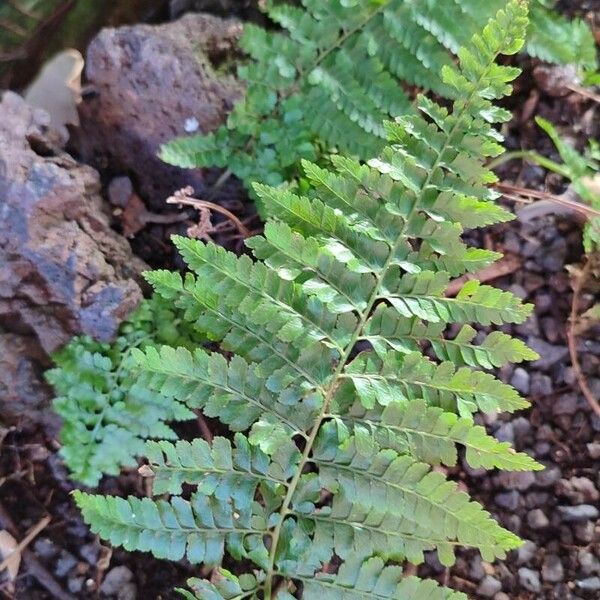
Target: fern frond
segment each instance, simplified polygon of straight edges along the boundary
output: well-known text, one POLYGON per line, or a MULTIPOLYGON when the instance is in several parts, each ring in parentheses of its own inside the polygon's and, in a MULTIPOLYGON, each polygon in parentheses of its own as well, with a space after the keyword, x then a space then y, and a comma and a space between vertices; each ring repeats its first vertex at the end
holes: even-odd
MULTIPOLYGON (((387 137, 383 121, 416 112, 402 83, 421 87, 451 99, 460 97, 449 80, 440 75, 445 69, 456 73, 456 55, 499 9, 505 7, 505 0, 446 0, 441 3, 434 0, 357 0, 352 2, 333 0, 327 3, 303 2, 301 7, 272 2, 266 3, 266 14, 282 28, 283 32, 270 32, 248 24, 240 44, 252 60, 239 69, 239 77, 248 83, 246 98, 236 105, 226 124, 213 134, 179 139, 163 147, 162 156, 165 161, 181 167, 215 166, 226 167, 248 184, 256 180, 274 186, 295 177, 300 159, 314 160, 325 149, 335 148, 363 159, 377 155, 383 148, 387 137)), ((532 55, 555 62, 578 65, 582 70, 593 71, 597 66, 595 45, 591 29, 581 20, 570 21, 548 8, 546 0, 532 0, 532 15, 527 48, 532 55)), ((494 107, 495 117, 507 112, 494 107)))
MULTIPOLYGON (((430 466, 407 455, 399 455, 391 449, 381 450, 371 443, 370 436, 350 437, 341 435, 334 424, 327 424, 322 428, 315 444, 311 461, 318 466, 321 487, 333 493, 340 494, 351 507, 348 521, 354 523, 354 515, 375 513, 383 507, 390 518, 412 521, 418 528, 420 538, 435 540, 435 546, 455 543, 479 549, 486 557, 502 555, 503 551, 520 545, 518 538, 502 529, 478 503, 470 500, 468 494, 458 490, 457 483, 447 480, 441 473, 431 470, 430 466)), ((385 546, 380 548, 374 540, 374 554, 390 552, 385 546)), ((401 529, 397 535, 403 537, 401 529)))
POLYGON ((378 405, 385 407, 388 403, 423 398, 430 405, 441 407, 452 412, 458 411, 461 415, 468 415, 479 410, 485 412, 503 411, 512 412, 528 407, 529 403, 520 397, 516 390, 510 386, 501 382, 490 374, 464 367, 457 369, 453 363, 447 362, 436 364, 417 352, 407 354, 390 351, 385 354, 383 359, 371 352, 363 353, 348 364, 344 374, 340 375, 342 384, 338 389, 335 398, 342 405, 347 405, 347 399, 358 397, 365 408, 370 409, 378 405))
POLYGON ((293 474, 295 462, 299 457, 299 452, 282 453, 273 458, 278 461, 271 463, 270 458, 256 447, 251 445, 246 437, 239 433, 235 437, 235 449, 227 438, 216 437, 211 445, 201 439, 195 439, 192 443, 180 440, 175 444, 165 441, 151 441, 146 443, 146 454, 150 466, 143 470, 144 475, 153 477, 153 494, 181 494, 183 484, 197 485, 200 492, 224 499, 231 497, 237 506, 246 506, 252 503, 257 485, 262 481, 274 486, 284 485, 293 474))
POLYGON ((131 353, 133 348, 162 341, 166 343, 195 345, 203 339, 186 325, 178 322, 177 315, 157 296, 143 303, 133 316, 121 326, 119 337, 113 344, 103 344, 86 337, 76 338, 53 357, 56 367, 46 372, 46 378, 58 394, 53 403, 54 409, 64 421, 59 435, 62 446, 60 453, 73 478, 86 485, 95 486, 103 474, 118 475, 122 467, 135 467, 138 457, 144 454, 146 439, 176 439, 176 434, 167 423, 195 419, 194 414, 181 402, 172 397, 156 393, 137 383, 131 353))
POLYGON ((401 454, 408 454, 432 465, 456 466, 458 457, 457 444, 466 449, 466 459, 471 468, 501 469, 513 471, 539 470, 540 466, 530 457, 523 453, 516 453, 507 442, 500 442, 487 434, 484 427, 475 425, 470 418, 459 417, 455 414, 436 407, 428 406, 427 402, 421 399, 404 402, 392 402, 384 407, 377 406, 368 411, 359 401, 353 405, 347 415, 342 417, 342 422, 358 435, 358 431, 366 429, 372 433, 372 439, 378 447, 391 449, 401 454))
POLYGON ((258 587, 258 582, 256 577, 252 574, 245 574, 238 577, 225 569, 224 568, 214 569, 211 581, 203 580, 195 578, 189 579, 187 583, 193 593, 187 590, 181 589, 175 589, 187 600, 240 600, 244 599, 255 600, 259 597, 254 592, 258 587))
MULTIPOLYGON (((426 551, 436 550, 442 564, 450 565, 460 544, 479 550, 487 561, 503 556, 521 542, 432 466, 457 463, 457 445, 465 448, 470 464, 521 470, 539 468, 533 460, 490 437, 471 420, 475 411, 517 410, 529 405, 514 389, 479 369, 533 357, 531 351, 505 334, 491 334, 477 345, 469 322, 484 324, 521 323, 532 310, 514 295, 471 281, 453 298, 444 294, 452 278, 479 262, 493 262, 497 255, 471 249, 462 241, 463 219, 473 227, 508 220, 509 214, 496 207, 484 158, 499 155, 502 138, 493 125, 507 120, 507 111, 495 109, 491 101, 507 94, 518 70, 496 64, 498 54, 518 52, 528 23, 525 2, 512 0, 459 55, 460 66, 443 69, 443 83, 457 98, 450 111, 422 97, 417 103, 419 113, 384 126, 390 142, 368 165, 338 156, 328 171, 307 162, 303 194, 262 184, 254 188, 271 216, 263 234, 248 241, 254 256, 237 257, 211 244, 176 237, 176 244, 193 273, 184 280, 179 274, 156 272, 147 276, 157 292, 183 312, 184 320, 232 355, 168 348, 135 353, 141 370, 139 383, 205 412, 237 432, 235 448, 219 437, 211 447, 203 441, 150 444, 147 474, 156 473, 158 490, 179 493, 184 483, 193 486, 191 504, 176 495, 170 503, 143 501, 150 518, 129 526, 135 500, 79 498, 85 517, 104 538, 150 551, 149 536, 158 537, 162 556, 174 537, 172 555, 202 561, 191 540, 217 540, 208 562, 213 565, 227 544, 234 558, 248 559, 261 568, 246 595, 269 599, 290 597, 296 581, 306 598, 324 592, 340 598, 415 596, 424 593, 452 599, 452 591, 415 579, 399 580, 400 572, 388 562, 421 562, 426 551), (447 324, 465 324, 457 338, 448 337, 447 324), (170 514, 180 505, 185 507, 185 524, 170 514), (341 562, 337 575, 322 572, 341 562), (425 355, 429 343, 438 359, 425 355), (128 537, 142 531, 133 544, 128 537), (169 522, 154 517, 165 513, 169 522)), ((282 24, 294 23, 295 37, 258 35, 253 51, 268 61, 247 71, 282 86, 308 64, 311 74, 337 60, 336 51, 322 56, 343 30, 342 47, 359 48, 366 28, 377 42, 375 25, 394 0, 374 3, 304 1, 306 10, 283 8, 275 12, 282 24), (311 38, 318 33, 315 44, 294 44, 311 38)), ((242 582, 223 574, 223 579, 195 584, 208 597, 239 597, 242 582)), ((344 103, 339 113, 357 126, 368 124, 361 110, 344 103)), ((310 85, 320 86, 322 73, 310 85)))
POLYGON ((404 576, 401 567, 395 566, 386 566, 383 560, 379 557, 372 557, 365 560, 361 555, 354 557, 349 557, 341 567, 337 575, 321 574, 313 579, 304 579, 303 600, 319 600, 325 597, 332 600, 362 600, 381 599, 424 600, 468 600, 463 593, 455 592, 448 588, 440 586, 434 580, 422 580, 414 576, 404 576))
POLYGON ((90 495, 77 490, 72 494, 86 522, 90 524, 92 531, 116 546, 122 546, 126 549, 151 552, 155 557, 178 561, 185 556, 190 562, 217 565, 222 561, 225 549, 239 560, 246 557, 261 562, 268 556, 261 537, 267 533, 267 524, 250 509, 244 509, 211 496, 195 493, 189 502, 177 496, 170 501, 107 496, 90 495))
POLYGON ((400 317, 395 309, 385 306, 379 306, 367 323, 364 339, 370 342, 382 359, 389 348, 406 353, 420 351, 422 342, 428 342, 438 359, 451 362, 457 366, 468 366, 489 369, 507 364, 538 359, 538 355, 521 341, 499 331, 494 331, 489 334, 478 344, 473 343, 478 332, 468 324, 463 325, 458 334, 452 339, 443 336, 447 324, 442 322, 430 323, 415 317, 409 318, 400 317))

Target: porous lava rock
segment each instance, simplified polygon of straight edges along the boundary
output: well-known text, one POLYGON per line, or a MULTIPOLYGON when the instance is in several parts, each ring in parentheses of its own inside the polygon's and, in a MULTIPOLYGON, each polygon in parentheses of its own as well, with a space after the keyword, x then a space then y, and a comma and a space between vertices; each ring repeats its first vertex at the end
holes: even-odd
POLYGON ((89 46, 86 63, 87 91, 79 108, 81 127, 76 144, 85 160, 101 168, 132 177, 141 195, 151 208, 159 209, 174 190, 190 185, 199 193, 205 188, 204 173, 200 170, 184 170, 164 164, 157 155, 160 145, 179 136, 212 131, 222 124, 236 101, 243 94, 243 86, 228 70, 227 65, 233 63, 242 29, 240 21, 204 14, 188 14, 176 21, 161 25, 136 25, 102 30, 89 46))
POLYGON ((0 98, 0 244, 0 364, 5 365, 0 370, 0 420, 26 416, 22 412, 43 405, 47 397, 39 375, 49 363, 48 355, 69 341, 76 334, 86 334, 107 342, 114 336, 121 322, 137 305, 142 297, 138 274, 145 268, 144 263, 133 256, 126 240, 113 231, 100 194, 101 186, 97 172, 75 160, 56 145, 58 138, 49 127, 49 115, 43 111, 31 108, 21 97, 7 91, 0 98))

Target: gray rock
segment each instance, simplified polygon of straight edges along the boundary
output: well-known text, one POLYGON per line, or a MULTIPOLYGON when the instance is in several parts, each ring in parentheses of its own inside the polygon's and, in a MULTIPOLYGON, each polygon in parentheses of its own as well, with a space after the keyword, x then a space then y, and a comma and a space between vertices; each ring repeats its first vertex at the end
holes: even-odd
POLYGON ((589 454, 591 458, 595 460, 600 459, 600 442, 591 442, 586 445, 589 454))
POLYGON ((522 587, 527 590, 531 592, 537 593, 541 591, 541 586, 540 577, 538 572, 531 569, 525 567, 521 567, 518 571, 518 575, 519 581, 522 587))
POLYGON ((512 421, 516 441, 521 444, 530 433, 532 428, 529 420, 524 417, 515 417, 512 421))
POLYGON ((47 538, 39 538, 33 543, 33 548, 38 557, 47 560, 55 557, 59 551, 58 547, 50 540, 47 538))
POLYGON ((556 487, 556 491, 559 496, 567 497, 573 504, 595 503, 600 498, 600 494, 591 480, 585 477, 573 477, 570 479, 561 479, 556 487))
POLYGON ((137 588, 134 583, 130 582, 125 584, 119 591, 117 595, 117 600, 137 600, 137 588))
POLYGON ((568 355, 568 348, 564 346, 553 345, 538 337, 532 336, 527 339, 528 345, 540 355, 540 359, 539 359, 530 364, 535 368, 542 370, 547 370, 555 364, 565 359, 568 355))
POLYGON ((544 248, 544 252, 542 258, 542 266, 547 271, 556 273, 562 270, 565 263, 568 248, 567 247, 566 240, 562 237, 556 237, 550 246, 544 248))
POLYGON ((80 547, 79 552, 80 556, 87 562, 91 565, 95 565, 98 559, 100 551, 100 545, 96 542, 90 542, 92 543, 85 544, 80 547))
POLYGON ((68 575, 71 570, 77 565, 77 558, 67 551, 66 550, 62 550, 56 563, 54 571, 58 578, 62 578, 68 575))
POLYGON ((518 508, 520 501, 520 495, 518 491, 512 489, 512 491, 500 493, 496 494, 494 498, 496 505, 507 510, 512 511, 516 510, 518 508))
POLYGON ((564 569, 561 561, 558 556, 551 554, 545 557, 542 567, 542 576, 543 580, 552 583, 557 583, 562 581, 564 577, 564 569))
POLYGON ((537 547, 533 542, 529 540, 525 540, 522 546, 517 549, 517 560, 518 564, 525 564, 530 562, 535 556, 537 552, 537 547))
POLYGON ((531 375, 530 393, 532 396, 541 397, 550 395, 553 391, 553 386, 552 381, 550 377, 541 373, 535 372, 531 375))
POLYGON ((494 436, 498 441, 505 442, 514 443, 515 436, 514 433, 514 428, 512 422, 507 422, 501 424, 499 428, 494 432, 494 436))
POLYGON ((494 596, 493 600, 511 600, 509 596, 505 593, 503 592, 499 592, 494 596))
POLYGON ((536 509, 531 511, 527 514, 527 522, 530 528, 537 530, 546 528, 550 524, 548 519, 544 512, 540 509, 536 509))
POLYGON ((584 521, 598 518, 599 514, 598 508, 591 505, 581 504, 576 506, 559 506, 558 509, 563 520, 567 522, 573 522, 584 521))
POLYGON ((492 598, 496 594, 502 590, 502 585, 500 581, 490 575, 486 575, 480 583, 477 589, 477 593, 481 596, 485 598, 492 598))
POLYGON ((560 479, 562 477, 562 473, 559 467, 555 466, 547 466, 544 470, 536 472, 535 477, 536 479, 536 483, 539 487, 546 488, 554 486, 560 479))
POLYGON ((78 163, 61 149, 48 125, 48 115, 27 105, 22 98, 10 91, 0 96, 0 269, 0 322, 0 414, 7 419, 21 418, 40 420, 45 402, 51 396, 38 374, 50 365, 48 355, 78 334, 86 334, 104 341, 111 340, 120 325, 143 297, 136 279, 146 265, 132 256, 130 245, 111 229, 108 216, 104 212, 99 175, 92 169, 78 163))
POLYGON ((242 32, 242 23, 234 19, 224 19, 206 14, 188 14, 177 21, 157 26, 139 25, 103 30, 89 45, 86 62, 86 77, 95 94, 87 96, 79 106, 81 133, 77 144, 84 160, 101 162, 117 173, 133 174, 142 197, 154 208, 162 207, 165 199, 178 189, 190 185, 202 196, 207 186, 201 169, 185 170, 167 165, 157 157, 160 145, 178 136, 188 135, 190 122, 197 123, 197 133, 208 133, 223 123, 235 102, 243 93, 243 86, 232 76, 219 73, 219 66, 237 51, 238 40, 242 32))
POLYGON ((510 382, 510 384, 522 394, 525 396, 529 394, 530 388, 530 376, 528 372, 524 369, 520 367, 517 367, 514 372, 510 382))
POLYGON ((503 472, 498 475, 498 481, 501 487, 511 490, 514 489, 524 491, 533 485, 535 481, 535 475, 531 472, 503 472))
POLYGON ((133 582, 133 574, 130 569, 125 566, 117 566, 108 571, 100 587, 101 594, 108 596, 117 596, 124 587, 133 582))
POLYGON ((586 591, 596 591, 600 590, 600 577, 592 577, 576 581, 576 586, 580 589, 586 591))
POLYGON ((586 550, 580 550, 578 554, 578 559, 580 568, 583 574, 588 575, 595 573, 600 573, 600 560, 592 553, 586 550))
POLYGON ((469 576, 471 580, 477 581, 481 581, 485 577, 486 573, 483 567, 482 559, 478 556, 473 558, 470 562, 469 567, 469 576))
POLYGON ((586 544, 590 543, 594 540, 595 536, 595 525, 593 521, 582 521, 574 524, 573 531, 575 536, 577 540, 586 544))
POLYGON ((68 588, 71 593, 76 594, 80 593, 83 588, 85 580, 83 577, 76 577, 72 578, 69 578, 67 585, 68 588))

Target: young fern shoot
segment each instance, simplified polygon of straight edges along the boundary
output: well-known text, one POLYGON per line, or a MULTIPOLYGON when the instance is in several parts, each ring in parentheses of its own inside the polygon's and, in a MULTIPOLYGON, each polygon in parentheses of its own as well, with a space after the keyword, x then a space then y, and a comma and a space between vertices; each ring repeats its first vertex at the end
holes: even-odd
POLYGON ((488 185, 496 180, 483 161, 502 152, 501 137, 493 125, 509 120, 511 114, 491 103, 509 93, 518 69, 497 64, 497 56, 520 50, 528 21, 525 1, 513 0, 459 54, 460 67, 443 69, 444 84, 456 90, 451 112, 422 95, 417 102, 419 112, 385 124, 389 145, 367 165, 342 157, 333 158, 331 171, 306 162, 303 169, 312 189, 303 196, 263 185, 254 186, 270 216, 263 235, 247 241, 255 257, 238 257, 214 245, 179 237, 174 240, 191 271, 184 279, 177 273, 160 270, 147 275, 157 292, 185 312, 185 318, 228 354, 164 346, 135 352, 142 373, 137 383, 218 419, 235 432, 233 443, 225 439, 148 443, 145 475, 154 475, 154 493, 171 495, 170 500, 107 497, 76 492, 75 498, 94 533, 129 550, 151 551, 157 557, 215 566, 210 581, 192 579, 186 598, 289 600, 293 598, 349 600, 375 598, 461 600, 466 596, 431 581, 402 576, 401 562, 422 563, 425 551, 436 550, 442 565, 452 565, 457 545, 477 549, 488 562, 521 545, 519 538, 496 523, 488 512, 433 466, 456 465, 460 446, 473 467, 527 470, 540 468, 533 459, 494 439, 472 421, 474 412, 515 411, 528 406, 516 391, 484 370, 537 357, 523 343, 497 331, 476 344, 474 324, 522 323, 532 310, 511 294, 470 280, 454 298, 444 295, 450 279, 497 261, 498 253, 467 246, 460 238, 464 227, 481 227, 511 219, 488 185), (244 564, 237 576, 222 567, 225 553, 244 564), (444 335, 449 324, 463 325, 455 338, 444 335))

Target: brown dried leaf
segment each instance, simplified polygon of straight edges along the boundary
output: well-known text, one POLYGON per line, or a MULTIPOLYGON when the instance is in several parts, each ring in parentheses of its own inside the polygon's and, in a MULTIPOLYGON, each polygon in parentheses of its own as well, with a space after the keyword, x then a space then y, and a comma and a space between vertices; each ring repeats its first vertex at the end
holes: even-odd
POLYGON ((6 530, 0 530, 0 557, 1 561, 0 566, 2 566, 2 572, 7 574, 9 582, 14 582, 18 574, 21 560, 21 553, 18 546, 18 543, 12 535, 6 530))

